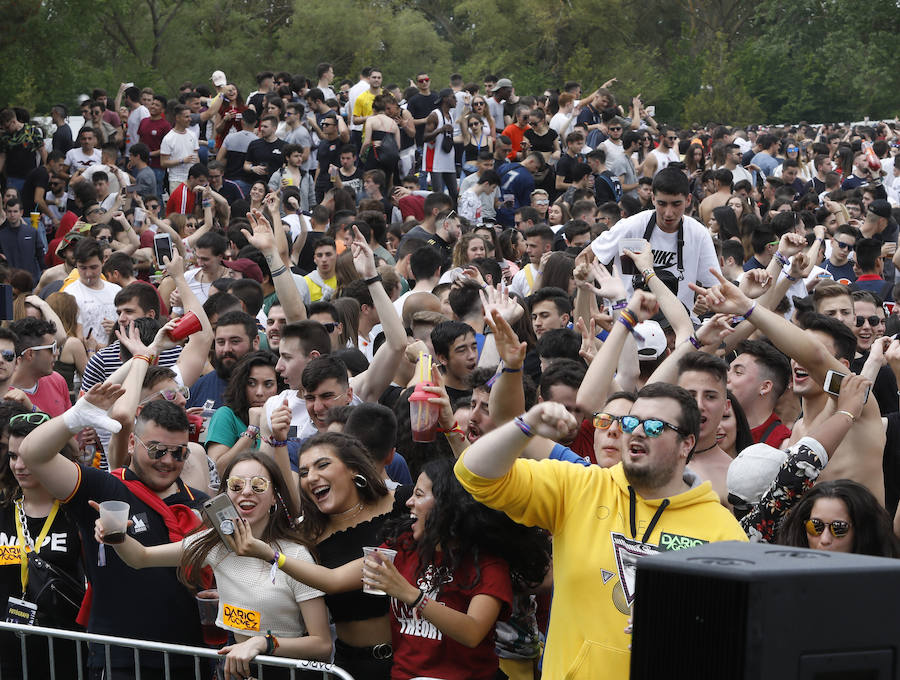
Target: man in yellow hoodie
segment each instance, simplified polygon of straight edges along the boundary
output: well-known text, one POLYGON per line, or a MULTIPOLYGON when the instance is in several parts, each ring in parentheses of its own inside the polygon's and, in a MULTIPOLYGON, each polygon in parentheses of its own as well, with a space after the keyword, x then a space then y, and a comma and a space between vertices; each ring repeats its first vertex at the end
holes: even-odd
POLYGON ((701 417, 695 401, 685 389, 666 383, 654 383, 642 389, 628 416, 617 418, 626 438, 622 462, 611 468, 585 467, 558 460, 519 459, 530 445, 546 450, 548 444, 538 438, 562 439, 579 423, 561 404, 542 402, 521 416, 483 436, 461 455, 455 469, 459 481, 476 500, 503 511, 520 524, 542 526, 554 535, 554 597, 543 667, 544 677, 560 680, 574 678, 628 678, 630 665, 629 638, 625 631, 634 598, 635 563, 645 555, 721 540, 748 540, 735 518, 721 505, 709 482, 702 482, 685 467, 698 438, 701 417))

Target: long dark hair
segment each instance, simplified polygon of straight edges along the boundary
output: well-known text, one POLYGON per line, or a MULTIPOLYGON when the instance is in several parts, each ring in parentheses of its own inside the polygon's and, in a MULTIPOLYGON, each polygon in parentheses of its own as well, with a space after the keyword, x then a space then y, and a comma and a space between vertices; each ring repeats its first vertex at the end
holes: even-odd
POLYGON ((735 451, 738 455, 744 449, 755 443, 752 434, 749 422, 743 409, 736 397, 730 390, 726 390, 727 397, 730 402, 733 416, 735 419, 736 432, 735 443, 735 451))
POLYGON ((733 238, 741 239, 741 234, 736 215, 732 209, 726 205, 719 207, 713 209, 713 214, 719 227, 719 240, 724 241, 733 238))
MULTIPOLYGON (((222 481, 227 480, 236 465, 247 460, 255 461, 264 467, 275 490, 275 505, 269 516, 268 522, 261 538, 264 542, 278 546, 279 541, 298 543, 312 550, 313 546, 295 527, 298 513, 292 502, 288 486, 280 470, 272 457, 258 451, 247 451, 234 457, 221 475, 222 481)), ((208 519, 204 518, 204 523, 191 534, 209 530, 206 535, 193 542, 183 550, 181 563, 178 569, 178 579, 188 587, 203 588, 201 569, 211 550, 223 543, 217 531, 211 529, 208 519)))
POLYGON ((453 472, 454 460, 444 457, 429 460, 421 470, 431 481, 435 503, 425 522, 423 537, 418 543, 414 541, 410 530, 413 520, 409 515, 392 518, 385 526, 383 531, 386 542, 399 550, 416 552, 418 557, 417 579, 423 577, 431 565, 453 572, 470 556, 475 565, 475 574, 471 584, 460 584, 465 588, 475 587, 481 579, 480 558, 483 554, 503 558, 509 565, 514 584, 521 589, 535 587, 543 581, 550 563, 550 549, 549 536, 543 530, 523 526, 514 522, 501 512, 490 509, 474 500, 461 486, 453 472))
MULTIPOLYGON (((388 490, 377 470, 368 452, 359 440, 346 434, 334 432, 318 433, 304 443, 299 452, 300 457, 307 451, 317 446, 328 446, 354 476, 360 475, 366 480, 363 486, 356 484, 358 480, 354 479, 360 498, 365 503, 375 503, 388 494, 388 490)), ((324 533, 329 521, 329 516, 321 512, 313 501, 301 488, 300 497, 303 520, 301 528, 305 535, 314 542, 324 533)))
POLYGON ((223 397, 223 402, 246 424, 249 420, 249 404, 246 393, 247 384, 253 368, 259 366, 267 366, 272 368, 275 374, 277 389, 279 393, 283 387, 281 378, 275 368, 278 357, 269 351, 261 350, 249 353, 240 359, 234 366, 223 397))
POLYGON ((815 501, 821 498, 833 498, 841 500, 847 509, 854 535, 852 553, 886 557, 900 557, 900 545, 892 529, 892 521, 886 510, 867 488, 856 482, 846 479, 830 481, 821 482, 805 493, 798 503, 785 517, 778 533, 777 543, 797 547, 809 547, 805 523, 809 518, 815 501))
POLYGON ((541 288, 554 287, 567 291, 573 278, 574 264, 574 257, 562 252, 554 252, 549 257, 544 267, 541 279, 541 288))

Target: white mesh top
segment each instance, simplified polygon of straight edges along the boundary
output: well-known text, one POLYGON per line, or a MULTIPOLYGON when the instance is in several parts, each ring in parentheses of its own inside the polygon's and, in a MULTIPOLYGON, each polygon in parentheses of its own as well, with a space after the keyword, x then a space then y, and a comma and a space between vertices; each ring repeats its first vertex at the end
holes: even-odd
MULTIPOLYGON (((307 633, 298 605, 302 601, 325 596, 322 592, 295 580, 280 570, 276 571, 274 584, 270 576, 271 565, 257 558, 237 556, 222 545, 217 545, 209 554, 205 563, 213 569, 219 594, 219 609, 216 622, 218 627, 248 636, 265 635, 268 629, 277 637, 300 637, 307 633)), ((308 550, 299 544, 282 541, 277 546, 278 550, 290 558, 314 561, 308 550)), ((185 546, 203 536, 208 532, 199 532, 184 539, 185 546)))

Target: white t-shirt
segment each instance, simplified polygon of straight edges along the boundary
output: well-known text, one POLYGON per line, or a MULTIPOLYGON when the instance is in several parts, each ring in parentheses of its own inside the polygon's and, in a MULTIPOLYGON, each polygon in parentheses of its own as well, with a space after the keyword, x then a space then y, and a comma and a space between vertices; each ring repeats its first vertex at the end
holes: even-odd
POLYGON ((672 162, 678 162, 680 159, 679 153, 675 147, 669 149, 668 153, 665 153, 659 148, 654 149, 650 152, 657 158, 657 166, 656 173, 667 167, 672 162))
MULTIPOLYGON (((686 215, 683 219, 684 242, 682 250, 684 270, 683 279, 679 281, 678 296, 688 310, 693 310, 694 292, 688 287, 689 283, 699 281, 702 286, 716 285, 718 281, 709 271, 710 266, 720 271, 711 236, 706 228, 698 221, 686 215)), ((622 268, 619 252, 619 241, 624 238, 643 238, 646 227, 655 211, 647 210, 621 220, 609 230, 599 235, 592 243, 592 249, 600 262, 606 264, 613 260, 621 273, 622 268)), ((651 234, 650 242, 656 268, 664 268, 679 276, 677 261, 677 233, 665 233, 657 226, 651 234)), ((628 298, 633 294, 632 275, 621 275, 628 298)))
POLYGON ((108 344, 109 338, 101 323, 105 319, 116 319, 115 296, 121 290, 120 286, 101 279, 102 287, 98 289, 87 288, 81 280, 77 280, 67 286, 64 291, 75 298, 78 306, 78 322, 82 324, 85 337, 91 331, 94 338, 101 344, 108 344))
POLYGON ((624 158, 626 155, 621 144, 617 145, 610 139, 608 139, 599 144, 607 154, 606 163, 608 167, 611 161, 617 158, 624 158))
POLYGON ((119 192, 120 186, 117 175, 113 169, 104 164, 94 163, 81 175, 88 181, 93 181, 93 175, 97 172, 101 171, 106 172, 108 176, 109 192, 113 196, 119 192))
POLYGON ((144 105, 139 105, 129 113, 127 121, 127 126, 125 142, 125 153, 127 154, 131 145, 140 141, 138 131, 139 126, 142 120, 150 117, 149 111, 144 105))
MULTIPOLYGON (((288 405, 291 409, 292 415, 289 433, 289 438, 303 441, 318 433, 307 409, 305 400, 299 396, 297 390, 289 388, 279 394, 268 399, 265 404, 265 418, 271 429, 271 417, 274 410, 281 406, 284 400, 288 399, 288 405)), ((354 394, 351 400, 351 405, 357 405, 363 403, 359 397, 354 394)))
POLYGON ((500 135, 505 128, 504 117, 504 110, 503 101, 499 102, 492 96, 487 99, 487 104, 488 110, 494 121, 497 135, 500 135))
MULTIPOLYGON (((167 155, 172 160, 181 160, 193 154, 196 155, 199 149, 198 138, 190 130, 180 134, 173 128, 164 137, 161 143, 160 150, 161 155, 167 155)), ((187 180, 189 171, 192 164, 183 162, 168 168, 169 183, 176 182, 181 183, 187 180)))
MULTIPOLYGON (((78 170, 85 170, 93 166, 101 163, 102 155, 100 149, 95 149, 91 155, 85 155, 80 147, 75 147, 66 152, 64 162, 68 169, 71 176, 78 170)), ((68 199, 74 200, 74 193, 70 185, 67 195, 68 199)))
POLYGON ((572 132, 571 121, 574 115, 575 114, 566 114, 560 111, 559 111, 550 119, 549 127, 556 131, 561 136, 561 145, 565 146, 564 134, 562 132, 564 126, 568 123, 570 124, 565 129, 565 134, 572 132))

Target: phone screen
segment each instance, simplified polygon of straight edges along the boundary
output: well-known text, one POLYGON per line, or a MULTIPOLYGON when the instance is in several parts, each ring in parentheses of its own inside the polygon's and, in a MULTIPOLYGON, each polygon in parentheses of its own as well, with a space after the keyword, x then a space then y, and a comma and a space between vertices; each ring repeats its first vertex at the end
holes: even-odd
POLYGON ((164 266, 164 257, 170 260, 172 259, 172 251, 171 238, 166 234, 158 235, 154 238, 154 250, 157 262, 160 267, 164 266))

